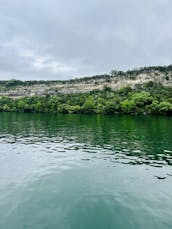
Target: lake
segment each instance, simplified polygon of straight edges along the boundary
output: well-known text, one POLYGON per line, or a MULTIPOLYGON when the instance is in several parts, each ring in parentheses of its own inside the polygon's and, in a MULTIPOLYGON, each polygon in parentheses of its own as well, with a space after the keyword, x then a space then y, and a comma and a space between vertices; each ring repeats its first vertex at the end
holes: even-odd
POLYGON ((23 229, 27 228, 36 229, 143 229, 172 229, 172 117, 130 116, 118 115, 114 116, 92 115, 66 115, 32 114, 0 113, 0 229, 23 229))

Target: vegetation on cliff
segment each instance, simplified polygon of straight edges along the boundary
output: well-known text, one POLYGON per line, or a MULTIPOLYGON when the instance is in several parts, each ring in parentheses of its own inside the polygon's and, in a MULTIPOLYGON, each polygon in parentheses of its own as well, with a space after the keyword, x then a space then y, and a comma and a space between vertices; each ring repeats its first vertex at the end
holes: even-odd
MULTIPOLYGON (((38 84, 45 85, 50 85, 55 83, 62 84, 70 84, 80 82, 85 82, 91 80, 96 80, 103 79, 107 81, 107 82, 111 81, 111 79, 115 77, 119 78, 121 77, 125 77, 129 79, 135 79, 135 76, 141 74, 149 74, 154 73, 159 74, 161 73, 166 75, 167 74, 168 75, 169 72, 172 72, 172 65, 167 65, 169 66, 152 66, 146 67, 136 68, 132 70, 124 71, 120 71, 112 70, 110 74, 105 74, 97 75, 89 77, 85 77, 72 79, 68 80, 34 80, 24 81, 13 79, 0 81, 0 86, 3 86, 8 88, 10 87, 23 86, 27 86, 40 85, 38 84)), ((167 75, 167 80, 168 80, 168 76, 167 75)))
POLYGON ((14 99, 4 96, 0 98, 0 111, 11 112, 36 112, 67 113, 84 113, 89 114, 93 113, 100 114, 114 114, 118 113, 123 114, 153 114, 172 115, 172 88, 166 88, 159 84, 151 83, 150 82, 140 87, 134 88, 126 87, 121 89, 117 91, 113 91, 108 87, 104 87, 104 90, 95 90, 88 93, 76 94, 67 94, 65 95, 59 94, 55 96, 45 96, 35 97, 37 96, 14 99))

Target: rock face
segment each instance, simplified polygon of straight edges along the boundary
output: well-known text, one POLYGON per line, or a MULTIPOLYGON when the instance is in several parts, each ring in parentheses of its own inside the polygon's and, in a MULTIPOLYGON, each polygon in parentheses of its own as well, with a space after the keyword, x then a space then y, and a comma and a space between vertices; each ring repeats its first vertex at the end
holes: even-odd
POLYGON ((80 78, 70 80, 62 81, 24 81, 14 80, 4 81, 0 81, 0 96, 8 96, 14 98, 30 96, 34 96, 55 95, 61 93, 61 94, 80 93, 84 93, 89 92, 93 90, 101 90, 107 87, 113 90, 117 90, 121 88, 129 86, 133 88, 137 86, 141 86, 147 83, 150 84, 159 83, 163 85, 163 86, 172 87, 172 65, 165 67, 156 66, 158 67, 149 67, 145 68, 135 69, 131 71, 124 72, 120 71, 112 71, 111 74, 100 75, 96 76, 80 78))

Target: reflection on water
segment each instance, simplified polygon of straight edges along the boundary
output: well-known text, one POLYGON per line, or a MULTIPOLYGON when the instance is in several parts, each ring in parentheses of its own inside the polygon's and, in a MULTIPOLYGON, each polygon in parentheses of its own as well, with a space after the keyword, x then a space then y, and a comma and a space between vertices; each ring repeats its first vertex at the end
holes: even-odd
POLYGON ((12 228, 16 229, 25 228, 58 228, 62 229, 107 228, 172 228, 172 195, 170 191, 172 187, 172 119, 168 117, 145 117, 86 115, 64 115, 0 113, 0 216, 0 228, 12 228))
POLYGON ((169 117, 141 117, 119 116, 104 116, 64 115, 35 115, 31 114, 29 115, 7 114, 2 113, 0 116, 0 143, 14 144, 14 147, 20 144, 26 145, 31 144, 36 146, 43 142, 46 146, 44 150, 48 153, 63 151, 75 151, 99 154, 96 157, 88 155, 87 157, 108 159, 113 162, 120 163, 128 163, 133 165, 138 164, 148 164, 160 167, 166 164, 171 165, 172 163, 172 146, 171 142, 172 136, 172 119, 169 117))

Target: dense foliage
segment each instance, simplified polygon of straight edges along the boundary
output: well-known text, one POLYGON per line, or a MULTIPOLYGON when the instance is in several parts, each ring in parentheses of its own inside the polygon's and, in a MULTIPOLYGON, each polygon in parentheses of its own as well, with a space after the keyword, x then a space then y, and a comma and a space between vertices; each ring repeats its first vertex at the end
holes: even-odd
POLYGON ((63 113, 82 113, 113 114, 117 113, 128 114, 155 114, 172 115, 172 88, 166 88, 160 85, 150 82, 141 87, 133 89, 129 87, 124 88, 117 91, 112 91, 110 88, 106 87, 101 91, 96 90, 88 93, 82 94, 72 94, 64 95, 60 94, 55 96, 29 97, 14 99, 7 97, 0 97, 0 111, 11 112, 40 112, 63 113))

